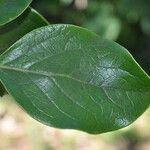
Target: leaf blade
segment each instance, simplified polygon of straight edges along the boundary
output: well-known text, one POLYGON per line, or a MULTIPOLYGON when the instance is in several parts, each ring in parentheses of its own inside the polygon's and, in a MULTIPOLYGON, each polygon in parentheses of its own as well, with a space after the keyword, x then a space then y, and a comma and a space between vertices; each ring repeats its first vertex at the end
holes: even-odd
POLYGON ((150 79, 136 63, 128 52, 122 47, 115 43, 102 39, 96 35, 84 29, 70 25, 52 25, 35 30, 22 38, 6 51, 0 58, 0 78, 10 94, 13 95, 16 100, 31 116, 40 121, 52 126, 62 128, 70 128, 82 130, 91 133, 100 133, 115 130, 126 126, 131 123, 149 107, 150 103, 150 79), (30 105, 25 100, 29 101, 30 105), (19 89, 19 95, 17 89, 19 89))

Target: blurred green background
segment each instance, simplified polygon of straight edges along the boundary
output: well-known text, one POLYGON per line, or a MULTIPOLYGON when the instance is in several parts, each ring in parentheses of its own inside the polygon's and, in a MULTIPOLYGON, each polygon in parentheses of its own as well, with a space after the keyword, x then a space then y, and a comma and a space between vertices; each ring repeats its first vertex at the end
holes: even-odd
MULTIPOLYGON (((129 50, 137 61, 150 76, 150 0, 33 0, 31 6, 43 15, 51 24, 60 23, 66 23, 78 25, 86 28, 97 33, 102 37, 118 42, 129 50)), ((122 130, 98 135, 90 135, 79 131, 69 130, 61 130, 48 127, 39 123, 31 118, 19 108, 20 107, 14 103, 8 95, 0 97, 0 140, 0 150, 150 150, 150 111, 149 109, 134 123, 130 126, 122 130)))

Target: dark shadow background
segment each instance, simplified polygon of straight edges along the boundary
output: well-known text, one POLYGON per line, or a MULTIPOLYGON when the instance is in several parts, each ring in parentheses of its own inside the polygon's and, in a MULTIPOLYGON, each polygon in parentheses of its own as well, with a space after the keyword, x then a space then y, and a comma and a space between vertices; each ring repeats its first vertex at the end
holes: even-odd
POLYGON ((60 23, 66 23, 78 25, 89 29, 95 32, 101 36, 108 39, 113 40, 117 42, 125 47, 129 50, 136 60, 149 75, 150 73, 150 0, 41 0, 34 0, 31 6, 42 14, 51 24, 60 23))

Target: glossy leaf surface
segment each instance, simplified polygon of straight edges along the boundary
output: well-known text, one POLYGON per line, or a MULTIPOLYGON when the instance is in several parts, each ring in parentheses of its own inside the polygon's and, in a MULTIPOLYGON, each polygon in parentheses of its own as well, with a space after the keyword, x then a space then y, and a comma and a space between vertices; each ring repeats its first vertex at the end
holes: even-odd
MULTIPOLYGON (((13 44, 19 39, 26 34, 34 29, 47 25, 48 25, 47 21, 38 13, 33 9, 32 8, 28 8, 23 14, 16 19, 9 23, 5 25, 0 27, 0 54, 1 54, 8 48, 13 44)), ((0 95, 3 95, 4 91, 2 85, 0 85, 0 95)))
POLYGON ((33 0, 0 0, 0 25, 3 25, 13 20, 19 16, 29 5, 32 1, 33 0))
POLYGON ((61 128, 68 128, 81 130, 95 134, 115 130, 127 126, 140 116, 150 105, 150 79, 133 59, 126 49, 115 43, 110 41, 104 40, 95 34, 82 28, 70 25, 54 25, 50 26, 44 27, 35 30, 26 35, 18 41, 3 54, 0 57, 0 78, 7 90, 23 108, 30 115, 37 120, 51 126, 61 128))

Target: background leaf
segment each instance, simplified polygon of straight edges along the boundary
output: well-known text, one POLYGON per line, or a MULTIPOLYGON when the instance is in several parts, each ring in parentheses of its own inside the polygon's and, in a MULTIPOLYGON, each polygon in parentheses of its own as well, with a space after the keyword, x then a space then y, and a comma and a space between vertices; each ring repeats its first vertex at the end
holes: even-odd
POLYGON ((0 0, 0 25, 3 25, 13 20, 19 16, 29 5, 32 1, 33 0, 0 0))
POLYGON ((35 30, 31 32, 18 41, 3 54, 0 56, 0 78, 7 90, 24 109, 27 112, 34 118, 48 125, 60 128, 70 128, 82 130, 91 133, 100 133, 115 130, 127 126, 140 116, 150 105, 150 79, 137 64, 129 53, 121 46, 113 42, 101 39, 100 37, 84 29, 70 25, 52 25, 35 30))
POLYGON ((0 27, 0 54, 2 53, 13 44, 24 35, 36 28, 41 27, 49 24, 48 23, 38 12, 37 12, 32 8, 28 8, 23 14, 13 21, 5 25, 0 27))
MULTIPOLYGON (((28 8, 23 14, 13 21, 5 25, 0 27, 0 54, 1 54, 8 48, 24 35, 36 28, 41 27, 49 24, 48 23, 38 12, 37 12, 33 9, 32 8, 28 8)), ((1 86, 0 91, 0 95, 3 95, 4 91, 5 91, 2 85, 0 85, 1 86)))

